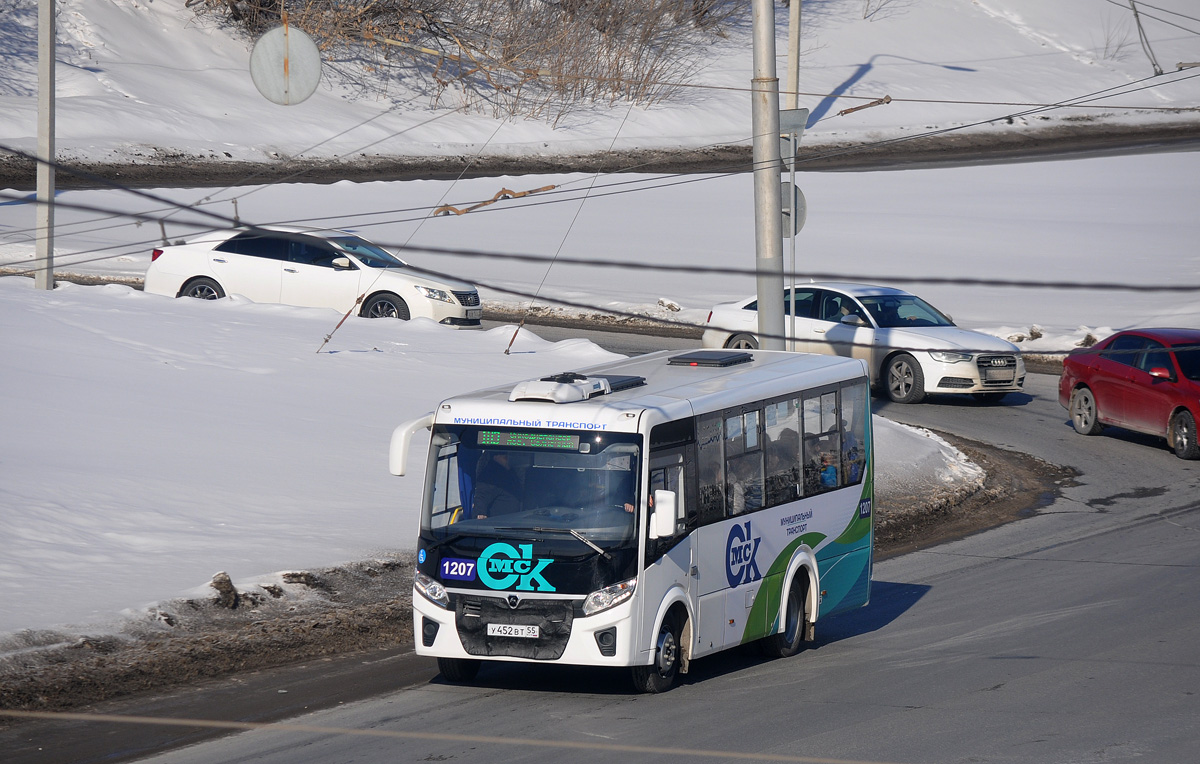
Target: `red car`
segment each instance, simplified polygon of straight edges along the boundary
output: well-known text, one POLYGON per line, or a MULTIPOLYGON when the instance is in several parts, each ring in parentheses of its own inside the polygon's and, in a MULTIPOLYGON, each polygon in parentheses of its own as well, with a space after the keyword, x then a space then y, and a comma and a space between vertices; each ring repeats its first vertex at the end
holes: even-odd
POLYGON ((1200 329, 1161 329, 1137 329, 1120 332, 1090 348, 1073 351, 1065 360, 1059 387, 1060 404, 1068 409, 1075 431, 1085 435, 1097 434, 1106 424, 1164 437, 1180 459, 1200 459, 1200 445, 1197 441, 1197 422, 1200 418, 1200 329))

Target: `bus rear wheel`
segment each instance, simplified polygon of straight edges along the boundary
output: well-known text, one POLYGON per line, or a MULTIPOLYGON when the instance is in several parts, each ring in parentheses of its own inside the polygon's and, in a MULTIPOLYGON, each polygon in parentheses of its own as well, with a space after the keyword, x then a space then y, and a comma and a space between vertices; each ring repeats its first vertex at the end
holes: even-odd
POLYGON ((448 682, 455 683, 466 683, 474 680, 478 673, 482 661, 469 659, 439 658, 437 660, 439 671, 448 682))
POLYGON ((647 666, 635 666, 632 670, 634 685, 638 691, 648 693, 662 693, 672 688, 677 678, 681 662, 681 650, 680 641, 681 627, 675 614, 670 612, 664 619, 657 638, 654 663, 647 666))
POLYGON ((784 620, 784 630, 763 639, 760 643, 765 654, 773 658, 786 658, 796 654, 802 649, 806 624, 804 603, 806 599, 806 592, 800 579, 796 578, 790 587, 787 599, 783 604, 781 616, 784 620))

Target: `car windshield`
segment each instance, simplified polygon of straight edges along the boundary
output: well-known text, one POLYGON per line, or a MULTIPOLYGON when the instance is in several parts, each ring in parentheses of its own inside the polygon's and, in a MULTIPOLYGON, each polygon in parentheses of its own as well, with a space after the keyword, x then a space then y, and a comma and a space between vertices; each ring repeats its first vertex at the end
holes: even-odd
POLYGON ((406 266, 405 262, 387 252, 378 246, 358 237, 348 236, 331 238, 331 241, 344 250, 352 254, 362 262, 365 266, 373 268, 401 268, 406 266))
POLYGON ((870 313, 879 327, 884 328, 911 327, 950 327, 955 325, 948 317, 920 298, 912 295, 860 296, 860 301, 870 313))
POLYGON ((1175 355, 1183 375, 1185 378, 1195 381, 1200 381, 1200 347, 1195 343, 1187 343, 1180 345, 1175 345, 1175 355))
POLYGON ((472 426, 438 426, 434 431, 422 517, 422 532, 438 541, 464 536, 530 537, 561 532, 569 541, 572 531, 606 550, 632 544, 636 525, 636 490, 640 448, 638 435, 614 433, 584 433, 568 430, 519 430, 472 426))

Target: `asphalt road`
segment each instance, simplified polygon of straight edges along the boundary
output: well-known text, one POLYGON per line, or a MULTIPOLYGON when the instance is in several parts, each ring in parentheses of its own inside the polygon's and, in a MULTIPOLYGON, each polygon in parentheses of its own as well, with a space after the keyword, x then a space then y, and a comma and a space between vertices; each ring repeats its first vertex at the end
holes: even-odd
POLYGON ((1061 458, 1082 471, 1078 483, 1038 515, 966 539, 884 561, 876 567, 870 606, 818 624, 818 643, 791 660, 766 661, 747 649, 698 661, 680 687, 659 697, 633 694, 622 672, 506 665, 487 665, 474 686, 448 686, 431 671, 409 686, 366 700, 148 759, 163 764, 464 761, 471 763, 625 760, 742 761, 748 756, 780 761, 966 762, 1100 762, 1139 757, 1153 762, 1194 762, 1200 735, 1200 656, 1194 646, 1200 612, 1195 606, 1200 570, 1200 463, 1180 461, 1164 447, 1132 435, 1085 438, 1070 431, 1054 397, 1055 378, 1033 374, 1029 394, 993 408, 944 400, 913 407, 883 406, 887 415, 984 439, 989 433, 1019 449, 1061 458))

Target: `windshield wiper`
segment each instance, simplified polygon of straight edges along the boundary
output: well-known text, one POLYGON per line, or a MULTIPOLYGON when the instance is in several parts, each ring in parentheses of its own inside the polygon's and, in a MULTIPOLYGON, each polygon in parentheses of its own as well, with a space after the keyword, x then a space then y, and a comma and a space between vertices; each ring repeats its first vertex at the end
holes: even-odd
POLYGON ((435 540, 427 547, 427 551, 432 551, 443 545, 451 543, 471 534, 460 532, 454 533, 440 540, 435 540))
POLYGON ((531 531, 536 533, 569 534, 588 546, 606 559, 611 559, 611 554, 574 529, 570 528, 558 528, 536 527, 529 528, 511 527, 497 527, 496 530, 509 531, 531 531))

